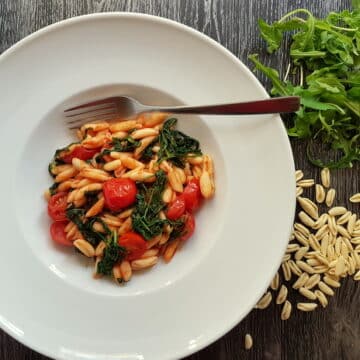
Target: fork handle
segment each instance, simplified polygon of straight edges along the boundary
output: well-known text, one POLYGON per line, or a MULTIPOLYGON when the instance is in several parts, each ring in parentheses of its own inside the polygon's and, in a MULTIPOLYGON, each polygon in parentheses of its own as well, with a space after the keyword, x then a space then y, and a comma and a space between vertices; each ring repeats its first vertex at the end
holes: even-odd
POLYGON ((176 114, 197 114, 220 115, 229 115, 252 114, 259 114, 282 113, 294 112, 300 109, 300 97, 294 96, 290 96, 288 97, 280 97, 263 100, 235 103, 211 105, 207 106, 185 106, 148 108, 146 111, 157 111, 168 112, 176 114))

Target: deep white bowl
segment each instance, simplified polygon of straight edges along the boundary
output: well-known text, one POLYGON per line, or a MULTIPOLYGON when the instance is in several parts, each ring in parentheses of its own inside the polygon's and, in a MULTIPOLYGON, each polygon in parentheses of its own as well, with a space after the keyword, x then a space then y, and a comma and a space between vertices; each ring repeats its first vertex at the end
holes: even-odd
POLYGON ((148 15, 123 13, 104 13, 70 19, 45 28, 19 42, 0 57, 0 147, 2 155, 1 198, 2 239, 0 269, 2 292, 0 299, 0 324, 3 329, 22 343, 44 354, 59 359, 166 359, 182 357, 199 350, 226 333, 248 313, 266 288, 279 264, 289 236, 295 205, 294 165, 289 141, 279 116, 203 117, 181 116, 179 123, 181 128, 201 141, 203 149, 215 158, 217 195, 198 213, 196 233, 168 265, 161 264, 134 278, 122 288, 109 281, 96 281, 91 278, 92 264, 84 261, 72 251, 54 247, 48 235, 49 222, 42 193, 50 183, 47 165, 55 149, 73 140, 73 135, 66 130, 62 112, 68 106, 110 95, 127 94, 149 104, 205 104, 266 98, 267 94, 255 77, 237 58, 213 40, 190 28, 172 21, 148 15))

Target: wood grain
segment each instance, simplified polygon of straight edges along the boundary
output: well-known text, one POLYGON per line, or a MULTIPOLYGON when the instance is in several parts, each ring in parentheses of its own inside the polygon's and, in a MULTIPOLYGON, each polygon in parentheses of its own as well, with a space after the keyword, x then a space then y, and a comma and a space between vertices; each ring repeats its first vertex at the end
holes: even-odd
MULTIPOLYGON (((47 25, 63 19, 83 14, 108 11, 126 11, 146 13, 170 18, 193 27, 215 39, 226 47, 248 65, 247 55, 255 52, 264 56, 268 64, 281 64, 283 74, 287 61, 284 53, 270 57, 265 57, 265 44, 259 37, 256 20, 260 17, 269 21, 277 19, 290 10, 301 7, 309 9, 319 16, 324 15, 329 11, 350 8, 350 0, 333 1, 327 0, 263 0, 259 1, 251 0, 122 0, 0 0, 0 53, 27 35, 47 25)), ((205 349, 187 358, 188 360, 217 359, 226 360, 247 359, 252 360, 259 359, 315 359, 358 359, 360 352, 360 313, 358 309, 360 302, 360 286, 351 280, 347 280, 332 299, 327 309, 307 314, 296 312, 286 323, 280 320, 281 307, 273 305, 265 310, 254 310, 238 325, 226 335, 205 349), (254 341, 253 349, 249 351, 244 350, 244 337, 246 333, 252 334, 254 341)), ((347 204, 348 195, 360 189, 359 166, 352 169, 334 171, 333 184, 338 193, 337 198, 339 204, 347 204)), ((13 360, 43 360, 47 358, 23 346, 0 330, 0 359, 13 360)), ((297 168, 303 169, 307 176, 318 178, 318 170, 307 162, 303 142, 292 141, 293 150, 297 168)), ((353 210, 359 213, 359 207, 352 206, 353 210)))

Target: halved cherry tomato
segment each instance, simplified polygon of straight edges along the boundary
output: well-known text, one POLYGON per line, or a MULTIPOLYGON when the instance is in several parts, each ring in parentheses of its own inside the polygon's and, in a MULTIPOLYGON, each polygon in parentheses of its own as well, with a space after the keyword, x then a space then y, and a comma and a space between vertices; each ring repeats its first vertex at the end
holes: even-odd
POLYGON ((118 244, 126 249, 128 252, 126 259, 130 261, 140 258, 144 253, 147 249, 147 245, 146 242, 143 237, 135 232, 128 232, 124 234, 118 239, 118 244))
POLYGON ((50 197, 48 204, 48 213, 51 218, 55 221, 62 221, 67 220, 66 214, 67 202, 67 193, 65 192, 60 192, 50 197))
POLYGON ((126 178, 116 178, 105 181, 103 185, 103 190, 105 201, 106 206, 112 211, 118 211, 129 206, 135 202, 136 198, 137 190, 135 182, 133 180, 126 178))
POLYGON ((65 228, 68 222, 64 221, 60 222, 61 221, 56 221, 51 224, 50 228, 50 232, 52 240, 56 243, 60 245, 67 246, 71 246, 73 245, 72 241, 68 240, 66 237, 65 228))
POLYGON ((185 213, 184 217, 185 225, 184 223, 184 228, 180 237, 179 236, 180 241, 185 241, 190 238, 193 234, 195 230, 195 220, 194 216, 190 213, 185 213))
POLYGON ((96 153, 100 151, 100 149, 88 149, 80 145, 79 146, 75 146, 71 152, 61 157, 62 160, 66 163, 67 163, 71 164, 73 158, 77 158, 85 161, 93 157, 96 153))
POLYGON ((183 195, 181 194, 182 195, 177 196, 175 200, 170 204, 166 213, 167 218, 171 220, 175 220, 179 218, 184 214, 185 210, 185 200, 183 195))
POLYGON ((189 182, 186 186, 183 192, 185 203, 186 210, 190 211, 191 212, 195 210, 199 207, 202 198, 199 181, 198 179, 193 179, 189 181, 189 182))

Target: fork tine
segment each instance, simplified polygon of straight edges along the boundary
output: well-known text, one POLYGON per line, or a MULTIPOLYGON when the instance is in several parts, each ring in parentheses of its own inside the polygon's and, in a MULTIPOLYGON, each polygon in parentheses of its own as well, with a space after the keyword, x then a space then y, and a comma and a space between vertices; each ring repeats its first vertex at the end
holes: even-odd
POLYGON ((108 98, 107 98, 90 102, 64 110, 65 113, 68 112, 80 109, 83 109, 88 107, 92 107, 98 105, 106 104, 111 103, 116 103, 116 97, 110 97, 108 98))
POLYGON ((100 120, 103 121, 110 120, 116 118, 116 113, 109 113, 108 115, 100 116, 93 117, 92 119, 84 118, 77 120, 71 124, 68 124, 68 128, 71 129, 75 129, 79 128, 83 125, 89 122, 100 120))
MULTIPOLYGON (((111 106, 101 107, 96 107, 91 110, 81 111, 83 112, 72 113, 68 113, 64 116, 67 118, 73 118, 77 116, 80 116, 86 114, 92 115, 90 114, 99 111, 109 110, 113 109, 114 111, 116 110, 116 106, 114 105, 111 106)), ((71 121, 68 122, 71 123, 71 121)))
MULTIPOLYGON (((83 121, 82 121, 78 124, 69 126, 68 129, 75 130, 73 129, 78 129, 82 126, 88 122, 85 120, 83 121)), ((102 121, 110 120, 114 118, 113 116, 109 116, 107 117, 101 118, 101 122, 102 121)))
POLYGON ((71 126, 78 126, 79 123, 86 123, 95 121, 100 120, 105 120, 105 117, 108 118, 110 117, 115 118, 117 113, 116 111, 107 111, 109 112, 95 114, 91 116, 82 116, 78 118, 67 122, 68 125, 71 126))

